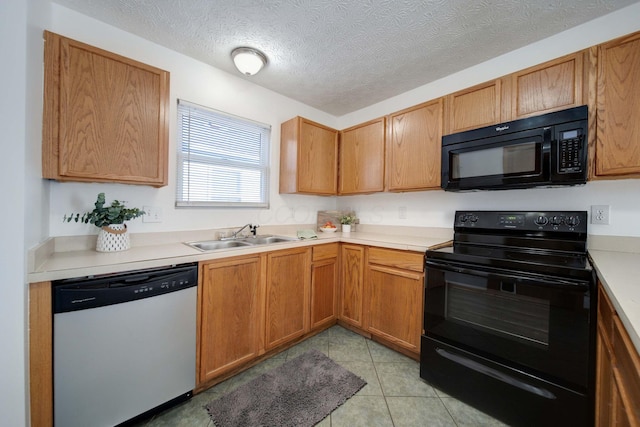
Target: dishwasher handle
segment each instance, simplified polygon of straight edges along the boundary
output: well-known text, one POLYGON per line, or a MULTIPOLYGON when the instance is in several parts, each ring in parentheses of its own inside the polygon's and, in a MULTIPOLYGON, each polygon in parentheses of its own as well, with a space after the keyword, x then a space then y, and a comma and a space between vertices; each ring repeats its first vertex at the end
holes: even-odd
POLYGON ((110 305, 147 298, 177 291, 197 285, 197 263, 166 268, 122 273, 94 278, 74 279, 61 280, 52 284, 53 300, 53 314, 97 308, 110 305))

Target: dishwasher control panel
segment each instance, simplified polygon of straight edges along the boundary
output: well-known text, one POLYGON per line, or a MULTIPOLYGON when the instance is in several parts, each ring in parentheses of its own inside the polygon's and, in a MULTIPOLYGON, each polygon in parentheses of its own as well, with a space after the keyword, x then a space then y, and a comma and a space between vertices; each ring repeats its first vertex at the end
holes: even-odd
POLYGON ((168 267, 89 277, 62 280, 53 282, 52 286, 53 298, 53 313, 60 313, 88 309, 141 299, 177 291, 197 285, 197 276, 198 272, 197 263, 168 267))

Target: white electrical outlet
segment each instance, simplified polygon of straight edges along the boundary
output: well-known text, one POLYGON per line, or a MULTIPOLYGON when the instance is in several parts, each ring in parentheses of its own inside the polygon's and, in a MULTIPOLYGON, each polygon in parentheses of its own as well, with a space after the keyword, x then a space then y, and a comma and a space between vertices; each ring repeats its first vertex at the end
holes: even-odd
POLYGON ((610 221, 610 205, 591 205, 591 224, 608 225, 610 221))
POLYGON ((398 209, 398 213, 399 219, 406 219, 407 217, 407 207, 405 206, 400 206, 398 209))
POLYGON ((142 218, 143 222, 150 223, 158 223, 162 222, 162 210, 160 207, 144 206, 143 207, 144 212, 145 210, 145 214, 142 218))

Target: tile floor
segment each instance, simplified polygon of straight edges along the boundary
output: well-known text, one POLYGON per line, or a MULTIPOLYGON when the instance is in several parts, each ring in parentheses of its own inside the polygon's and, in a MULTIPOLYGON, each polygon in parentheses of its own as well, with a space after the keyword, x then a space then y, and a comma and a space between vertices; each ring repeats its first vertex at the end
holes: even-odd
POLYGON ((419 363, 411 359, 339 326, 335 326, 296 345, 270 358, 242 373, 195 396, 189 401, 157 415, 151 419, 140 423, 138 427, 182 426, 187 427, 214 427, 203 406, 210 401, 265 372, 270 370, 311 348, 320 350, 344 367, 367 381, 367 385, 317 425, 321 427, 364 427, 387 426, 395 427, 426 426, 504 426, 500 422, 435 389, 419 377, 419 363))

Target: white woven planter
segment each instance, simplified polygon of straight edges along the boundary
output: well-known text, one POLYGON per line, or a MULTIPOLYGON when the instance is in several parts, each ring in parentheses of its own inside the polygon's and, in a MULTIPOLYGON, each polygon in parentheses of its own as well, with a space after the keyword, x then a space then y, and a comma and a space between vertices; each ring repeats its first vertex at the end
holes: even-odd
POLYGON ((102 227, 99 232, 96 244, 96 251, 101 252, 109 252, 124 251, 130 249, 130 239, 126 224, 113 224, 111 225, 102 227))
POLYGON ((349 224, 342 224, 342 231, 343 233, 347 233, 351 232, 351 225, 349 224))

